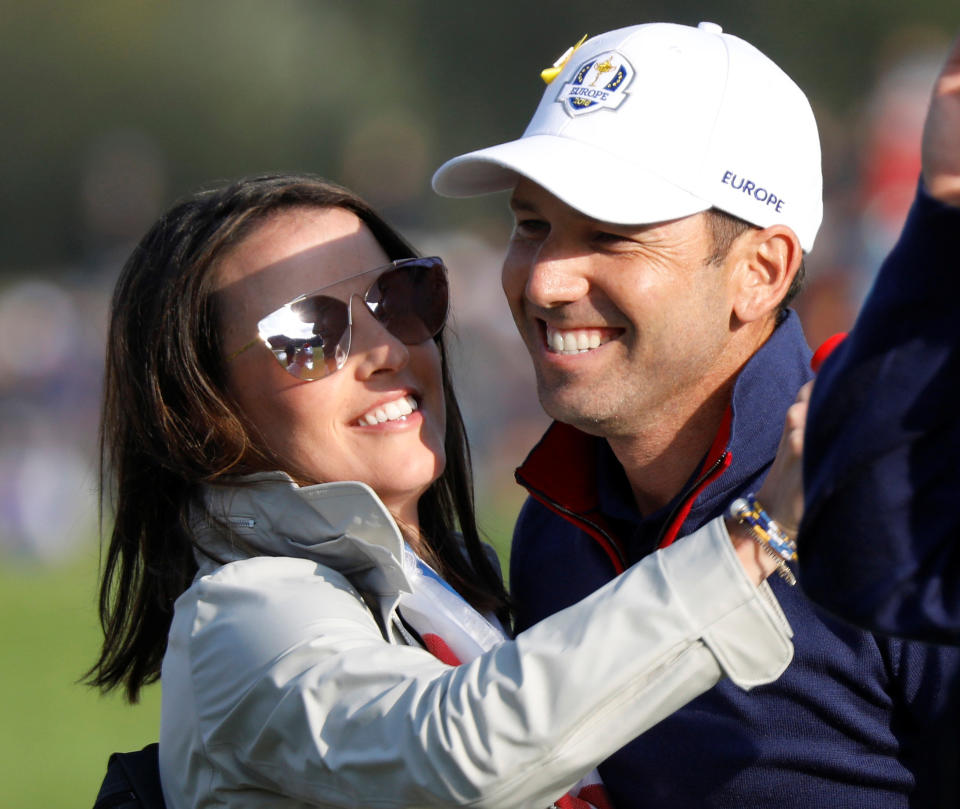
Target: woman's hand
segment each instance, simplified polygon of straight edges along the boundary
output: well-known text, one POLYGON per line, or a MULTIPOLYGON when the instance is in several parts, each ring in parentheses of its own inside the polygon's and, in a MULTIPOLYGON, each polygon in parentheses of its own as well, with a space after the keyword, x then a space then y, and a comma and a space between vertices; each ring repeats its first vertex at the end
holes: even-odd
POLYGON ((788 409, 783 432, 774 463, 757 495, 757 499, 763 504, 768 514, 789 534, 796 535, 803 512, 802 457, 804 434, 809 401, 814 382, 810 380, 799 390, 795 403, 788 409))
MULTIPOLYGON (((802 461, 803 439, 809 400, 814 382, 810 381, 801 388, 793 405, 788 409, 783 432, 775 460, 757 497, 767 513, 788 534, 795 536, 803 513, 802 461)), ((741 562, 753 580, 758 584, 776 570, 776 561, 754 541, 749 530, 731 518, 727 518, 727 527, 741 562)))

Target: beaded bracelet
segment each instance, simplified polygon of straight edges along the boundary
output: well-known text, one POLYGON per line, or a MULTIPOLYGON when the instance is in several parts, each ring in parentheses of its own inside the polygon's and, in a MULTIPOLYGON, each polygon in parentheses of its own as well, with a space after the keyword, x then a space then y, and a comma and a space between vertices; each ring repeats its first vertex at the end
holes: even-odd
POLYGON ((796 585, 796 578, 785 562, 797 560, 796 542, 767 514, 752 492, 744 497, 735 499, 728 508, 728 515, 748 528, 753 538, 777 563, 777 574, 791 586, 796 585))

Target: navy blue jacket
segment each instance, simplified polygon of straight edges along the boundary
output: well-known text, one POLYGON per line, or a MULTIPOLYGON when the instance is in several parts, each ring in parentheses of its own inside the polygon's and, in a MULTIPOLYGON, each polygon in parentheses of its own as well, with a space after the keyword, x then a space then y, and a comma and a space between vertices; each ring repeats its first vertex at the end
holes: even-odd
POLYGON ((849 337, 822 366, 812 399, 806 435, 804 469, 807 506, 801 532, 802 580, 812 598, 859 625, 901 635, 955 644, 960 643, 960 222, 960 209, 936 202, 921 188, 898 244, 887 259, 849 337))
MULTIPOLYGON (((944 799, 940 773, 956 773, 955 748, 941 740, 956 735, 944 685, 957 677, 960 651, 873 636, 822 613, 802 592, 773 576, 769 581, 795 632, 795 660, 778 682, 745 692, 725 680, 645 733, 599 767, 615 806, 685 809, 764 807, 783 809, 931 807, 944 799)), ((519 630, 581 599, 628 566, 677 536, 684 536, 722 512, 734 496, 758 488, 775 455, 785 415, 800 385, 810 377, 809 354, 797 317, 791 312, 740 373, 733 392, 731 411, 704 462, 675 500, 656 514, 639 514, 624 472, 605 441, 554 423, 516 474, 530 492, 515 531, 511 565, 511 591, 519 612, 519 630)))

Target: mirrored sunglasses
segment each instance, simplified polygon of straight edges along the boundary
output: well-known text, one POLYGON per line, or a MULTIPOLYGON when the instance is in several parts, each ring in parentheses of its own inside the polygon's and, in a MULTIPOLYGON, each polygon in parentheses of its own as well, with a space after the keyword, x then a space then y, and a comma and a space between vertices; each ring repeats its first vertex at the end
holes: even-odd
POLYGON ((358 296, 373 316, 387 331, 406 345, 418 344, 437 336, 445 323, 449 302, 449 291, 445 265, 440 257, 398 259, 390 264, 362 272, 298 297, 258 321, 258 336, 229 357, 228 362, 262 341, 285 369, 298 379, 310 381, 320 379, 342 368, 348 358, 352 339, 352 300, 358 296), (352 282, 355 287, 364 276, 376 276, 365 292, 355 292, 339 297, 334 294, 336 288, 352 282))

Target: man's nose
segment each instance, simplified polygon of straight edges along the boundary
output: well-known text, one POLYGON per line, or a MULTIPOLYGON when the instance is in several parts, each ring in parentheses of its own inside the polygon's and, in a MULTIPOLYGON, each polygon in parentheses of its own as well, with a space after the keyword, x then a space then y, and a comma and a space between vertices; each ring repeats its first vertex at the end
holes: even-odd
POLYGON ((581 252, 573 252, 562 247, 544 244, 538 252, 533 256, 528 269, 524 293, 530 303, 546 309, 564 305, 578 300, 586 295, 590 286, 588 276, 589 256, 581 252))

